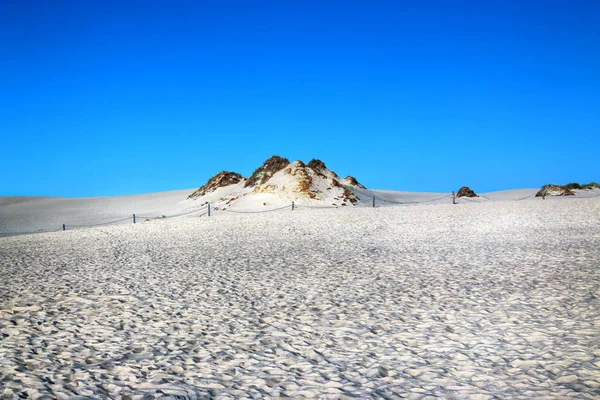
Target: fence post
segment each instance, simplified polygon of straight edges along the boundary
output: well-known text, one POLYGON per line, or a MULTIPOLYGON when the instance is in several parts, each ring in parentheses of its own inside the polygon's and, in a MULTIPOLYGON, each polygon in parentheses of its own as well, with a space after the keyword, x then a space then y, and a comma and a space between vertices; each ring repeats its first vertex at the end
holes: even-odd
POLYGON ((453 204, 456 204, 456 198, 455 193, 456 192, 452 191, 452 198, 453 204))
POLYGON ((375 208, 375 195, 373 195, 372 202, 372 207, 375 208))
POLYGON ((294 203, 292 200, 291 207, 292 212, 294 209, 294 203))
POLYGON ((62 226, 62 230, 65 231, 66 229, 66 227, 64 223, 62 226))
POLYGON ((137 223, 136 222, 136 216, 137 215, 133 214, 133 224, 137 223))
POLYGON ((211 206, 209 202, 208 204, 208 217, 210 217, 211 213, 211 206))

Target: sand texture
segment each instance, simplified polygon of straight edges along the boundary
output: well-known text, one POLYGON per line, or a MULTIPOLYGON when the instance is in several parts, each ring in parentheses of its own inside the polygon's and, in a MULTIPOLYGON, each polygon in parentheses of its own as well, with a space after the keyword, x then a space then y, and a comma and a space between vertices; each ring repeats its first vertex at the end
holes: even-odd
POLYGON ((116 399, 185 398, 387 398, 431 399, 435 397, 465 399, 600 398, 600 198, 582 199, 399 206, 375 208, 301 209, 249 215, 217 213, 212 216, 0 238, 0 398, 111 398, 116 399))

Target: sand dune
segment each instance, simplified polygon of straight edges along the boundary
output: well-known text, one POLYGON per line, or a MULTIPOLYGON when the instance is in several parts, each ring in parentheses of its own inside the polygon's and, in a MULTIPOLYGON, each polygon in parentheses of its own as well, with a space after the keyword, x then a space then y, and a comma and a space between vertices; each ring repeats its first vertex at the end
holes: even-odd
MULTIPOLYGON (((220 188, 213 192, 196 199, 186 199, 193 189, 126 196, 88 198, 32 197, 0 197, 0 237, 23 233, 48 232, 61 230, 64 223, 68 230, 97 225, 125 225, 133 223, 133 214, 137 215, 137 222, 143 222, 148 218, 186 214, 184 218, 196 218, 204 213, 207 203, 211 203, 214 216, 224 209, 231 211, 246 212, 267 211, 288 206, 294 201, 297 208, 332 208, 331 200, 318 200, 300 197, 292 198, 287 194, 283 195, 270 193, 252 193, 248 190, 230 206, 226 201, 240 189, 235 186, 220 188)), ((360 202, 351 208, 371 207, 374 195, 377 207, 447 204, 452 202, 450 193, 436 192, 427 193, 361 189, 353 188, 360 202)), ((503 201, 543 201, 533 197, 538 189, 516 189, 482 194, 477 198, 457 198, 457 204, 466 204, 503 201)), ((593 198, 600 197, 600 189, 577 191, 576 198, 593 198)), ((561 198, 553 201, 566 201, 570 200, 561 198)))
POLYGON ((133 398, 171 396, 194 398, 259 398, 285 396, 296 398, 424 398, 428 397, 481 399, 594 398, 600 387, 600 291, 600 199, 493 201, 460 205, 442 204, 369 208, 308 209, 244 215, 222 213, 210 218, 185 218, 0 239, 0 393, 9 398, 19 396, 65 398, 133 398))

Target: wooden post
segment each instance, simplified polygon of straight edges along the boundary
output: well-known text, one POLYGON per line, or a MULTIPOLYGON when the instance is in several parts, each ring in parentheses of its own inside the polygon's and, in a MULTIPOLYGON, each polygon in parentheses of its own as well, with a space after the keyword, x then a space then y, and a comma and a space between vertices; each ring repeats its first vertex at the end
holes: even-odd
POLYGON ((452 196, 453 204, 456 204, 456 196, 454 191, 452 191, 452 196))
POLYGON ((136 222, 136 216, 137 215, 133 214, 133 224, 137 223, 136 222))
POLYGON ((372 202, 372 207, 375 208, 375 195, 373 195, 372 202))
POLYGON ((294 209, 294 203, 292 200, 291 208, 292 212, 294 209))
POLYGON ((63 231, 67 230, 66 229, 66 228, 65 224, 62 225, 63 231))
POLYGON ((211 206, 209 202, 208 204, 208 217, 210 217, 211 213, 211 206))
POLYGON ((544 190, 542 190, 542 199, 545 200, 546 191, 544 190))

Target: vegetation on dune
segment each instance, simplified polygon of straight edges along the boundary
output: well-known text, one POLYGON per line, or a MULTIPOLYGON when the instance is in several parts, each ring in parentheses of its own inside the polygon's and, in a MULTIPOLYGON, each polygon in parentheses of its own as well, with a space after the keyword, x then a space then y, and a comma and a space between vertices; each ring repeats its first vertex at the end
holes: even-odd
POLYGON ((317 171, 325 170, 326 168, 326 166, 323 161, 322 161, 318 159, 311 159, 308 164, 308 167, 314 170, 319 170, 317 171))
POLYGON ((258 185, 265 183, 268 179, 276 173, 290 164, 290 162, 287 158, 283 158, 276 155, 274 155, 264 162, 263 165, 256 169, 245 183, 245 187, 250 187, 258 185))
POLYGON ((589 182, 591 183, 586 183, 588 184, 581 185, 581 189, 591 189, 596 188, 600 189, 600 184, 595 182, 589 182))
POLYGON ((546 184, 536 193, 535 197, 556 196, 570 196, 574 195, 571 189, 567 188, 566 185, 563 186, 551 184, 546 184))
POLYGON ((600 188, 600 184, 593 182, 588 183, 584 184, 580 184, 577 182, 572 182, 565 185, 561 185, 549 184, 543 186, 536 196, 541 197, 545 191, 547 194, 550 190, 563 193, 557 195, 574 195, 573 190, 590 190, 594 188, 600 188))
POLYGON ((206 184, 202 186, 193 193, 187 197, 188 199, 193 198, 204 196, 208 193, 212 192, 219 188, 231 185, 236 184, 243 180, 243 176, 237 173, 233 172, 226 171, 222 171, 210 178, 206 184))

